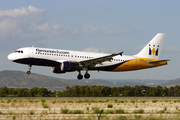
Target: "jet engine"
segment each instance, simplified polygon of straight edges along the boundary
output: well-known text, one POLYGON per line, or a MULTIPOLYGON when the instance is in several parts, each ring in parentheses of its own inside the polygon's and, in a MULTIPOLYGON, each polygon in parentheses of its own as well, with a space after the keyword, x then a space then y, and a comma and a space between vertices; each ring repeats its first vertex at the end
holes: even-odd
POLYGON ((77 70, 77 63, 67 62, 62 62, 61 64, 57 66, 53 66, 52 69, 53 73, 63 73, 75 71, 77 70))

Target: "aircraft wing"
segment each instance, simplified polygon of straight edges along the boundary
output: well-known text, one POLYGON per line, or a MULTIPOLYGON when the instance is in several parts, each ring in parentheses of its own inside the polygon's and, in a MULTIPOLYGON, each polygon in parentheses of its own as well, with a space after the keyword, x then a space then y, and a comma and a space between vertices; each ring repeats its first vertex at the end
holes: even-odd
POLYGON ((109 55, 105 56, 92 59, 81 61, 79 63, 80 67, 85 68, 89 67, 92 68, 97 64, 101 64, 106 61, 111 61, 112 60, 114 56, 121 55, 121 57, 123 52, 119 52, 121 53, 116 53, 109 55))

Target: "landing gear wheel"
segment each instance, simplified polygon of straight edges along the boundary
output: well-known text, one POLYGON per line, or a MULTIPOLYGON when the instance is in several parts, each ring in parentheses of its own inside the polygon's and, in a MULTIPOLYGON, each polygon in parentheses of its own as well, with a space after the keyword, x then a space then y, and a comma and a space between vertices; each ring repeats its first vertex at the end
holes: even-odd
POLYGON ((77 77, 80 81, 83 77, 80 73, 77 77))
POLYGON ((90 74, 88 73, 87 73, 83 76, 87 79, 91 78, 90 77, 90 74))
POLYGON ((31 75, 31 70, 30 72, 32 65, 29 65, 29 71, 27 71, 28 76, 30 73, 31 75))
POLYGON ((27 71, 28 76, 30 73, 31 75, 31 71, 27 71))

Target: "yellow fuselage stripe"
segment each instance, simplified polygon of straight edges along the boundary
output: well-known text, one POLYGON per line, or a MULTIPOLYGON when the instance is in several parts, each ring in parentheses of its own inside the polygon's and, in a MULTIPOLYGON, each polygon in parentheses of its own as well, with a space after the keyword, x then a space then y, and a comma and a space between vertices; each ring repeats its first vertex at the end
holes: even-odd
POLYGON ((122 64, 113 70, 112 70, 113 72, 124 71, 129 71, 143 69, 149 68, 156 67, 164 65, 165 65, 168 63, 165 61, 157 63, 156 63, 152 65, 147 64, 148 61, 159 61, 159 59, 144 58, 134 58, 136 59, 132 59, 122 64))

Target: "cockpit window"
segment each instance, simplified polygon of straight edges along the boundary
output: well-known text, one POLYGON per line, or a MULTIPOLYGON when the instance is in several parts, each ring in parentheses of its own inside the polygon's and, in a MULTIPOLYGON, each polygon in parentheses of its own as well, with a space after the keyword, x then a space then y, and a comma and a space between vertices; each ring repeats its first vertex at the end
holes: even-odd
POLYGON ((15 53, 23 53, 23 51, 22 50, 19 50, 15 51, 15 53))

